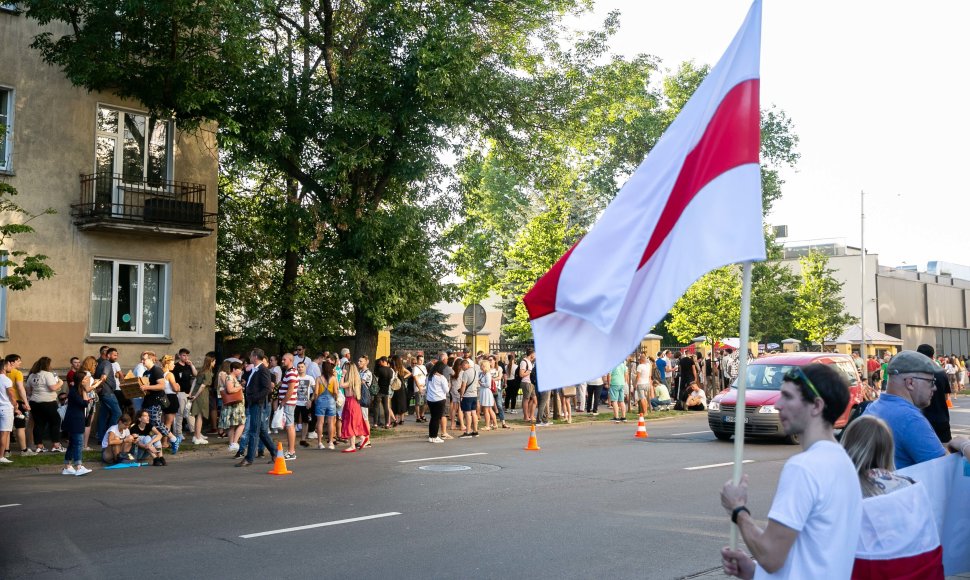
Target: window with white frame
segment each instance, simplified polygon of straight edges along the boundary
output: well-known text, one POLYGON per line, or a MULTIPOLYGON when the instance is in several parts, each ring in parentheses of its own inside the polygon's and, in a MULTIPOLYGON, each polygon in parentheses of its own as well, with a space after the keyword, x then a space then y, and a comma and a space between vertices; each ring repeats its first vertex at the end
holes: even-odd
POLYGON ((13 136, 13 90, 7 87, 0 86, 0 171, 11 169, 11 164, 13 136))
POLYGON ((169 308, 169 265, 165 263, 141 262, 120 260, 94 259, 90 312, 90 334, 161 336, 166 336, 169 308))
POLYGON ((132 183, 146 182, 150 185, 170 178, 172 169, 172 123, 150 117, 142 113, 131 112, 100 105, 97 112, 96 161, 96 172, 101 173, 121 174, 123 182, 132 183))

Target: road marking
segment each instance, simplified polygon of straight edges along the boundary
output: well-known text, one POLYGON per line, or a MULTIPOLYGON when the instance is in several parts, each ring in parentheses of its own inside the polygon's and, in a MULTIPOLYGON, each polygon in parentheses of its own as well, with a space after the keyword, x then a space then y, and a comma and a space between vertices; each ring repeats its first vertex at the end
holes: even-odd
POLYGON ((398 462, 402 463, 421 462, 426 461, 430 461, 442 459, 447 459, 465 457, 483 455, 487 455, 487 452, 477 452, 473 453, 454 455, 437 457, 416 459, 406 460, 402 460, 398 462))
POLYGON ((239 536, 240 538, 247 539, 265 536, 292 532, 356 522, 401 515, 401 512, 390 512, 386 513, 378 514, 373 515, 334 521, 308 525, 282 529, 263 532, 244 535, 239 536))
MULTIPOLYGON (((713 468, 728 466, 734 465, 734 462, 725 462, 727 463, 722 463, 700 466, 691 467, 683 468, 686 470, 699 470, 713 468)), ((754 460, 743 460, 742 463, 750 463, 754 462, 754 460)))
POLYGON ((678 433, 670 435, 670 436, 691 435, 696 434, 713 433, 709 430, 704 430, 706 431, 689 432, 685 433, 678 433))
POLYGON ((23 504, 7 504, 5 505, 0 505, 0 508, 3 508, 20 506, 23 504))

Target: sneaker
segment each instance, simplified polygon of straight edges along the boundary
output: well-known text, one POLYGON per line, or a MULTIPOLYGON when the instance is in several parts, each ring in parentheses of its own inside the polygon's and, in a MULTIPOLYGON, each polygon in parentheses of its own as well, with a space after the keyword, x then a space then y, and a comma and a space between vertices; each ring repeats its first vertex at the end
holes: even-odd
POLYGON ((198 445, 206 445, 209 443, 206 439, 198 438, 193 437, 192 442, 193 444, 198 445))
POLYGON ((432 443, 443 443, 444 441, 441 437, 437 437, 431 438, 429 436, 429 442, 432 443))
POLYGON ((59 445, 56 445, 48 452, 53 453, 65 453, 66 449, 59 445))
POLYGON ((0 464, 11 464, 14 462, 13 461, 5 457, 0 457, 0 464))
POLYGON ((334 450, 335 448, 335 447, 334 443, 330 442, 332 443, 328 443, 326 447, 329 450, 334 450))
POLYGON ((83 447, 82 451, 87 452, 93 451, 92 447, 86 446, 84 447, 83 447))
POLYGON ((126 453, 122 454, 123 461, 124 460, 128 462, 132 462, 136 461, 135 456, 131 453, 126 453))
POLYGON ((70 465, 67 465, 62 471, 62 475, 76 475, 76 471, 74 467, 70 465))
POLYGON ((459 436, 459 438, 468 438, 472 436, 470 433, 466 432, 459 436))
POLYGON ((308 439, 317 439, 317 433, 314 431, 312 431, 308 433, 308 439))
POLYGON ((297 456, 296 455, 295 453, 285 452, 283 456, 285 460, 295 460, 297 456))
POLYGON ((31 449, 27 449, 27 450, 22 452, 21 455, 27 457, 33 456, 37 455, 37 453, 31 449))
POLYGON ((479 433, 476 431, 471 433, 471 437, 475 438, 479 437, 479 433))
POLYGON ((171 450, 173 455, 178 453, 179 448, 183 440, 183 436, 178 435, 174 441, 171 441, 171 450))
POLYGON ((231 452, 238 452, 239 450, 239 444, 237 443, 230 443, 227 449, 231 452))
POLYGON ((326 448, 325 444, 321 443, 318 443, 317 448, 321 450, 326 449, 326 448))
POLYGON ((303 447, 309 447, 310 443, 306 440, 302 440, 298 443, 303 447))
POLYGON ((37 455, 42 454, 47 452, 47 450, 43 447, 37 447, 33 452, 34 455, 37 455))
POLYGON ((157 458, 160 466, 167 466, 167 462, 165 458, 162 456, 161 456, 157 458))
POLYGON ((82 476, 92 472, 93 471, 87 468, 82 465, 82 466, 77 466, 75 475, 78 476, 82 476))

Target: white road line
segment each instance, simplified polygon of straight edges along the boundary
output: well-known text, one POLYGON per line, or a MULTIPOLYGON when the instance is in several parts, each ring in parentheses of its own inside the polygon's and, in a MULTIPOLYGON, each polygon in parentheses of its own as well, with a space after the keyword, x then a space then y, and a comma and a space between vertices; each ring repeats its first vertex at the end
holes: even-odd
POLYGON ((704 430, 706 431, 689 432, 685 433, 681 433, 671 434, 670 436, 690 435, 695 434, 712 433, 712 431, 708 430, 704 430))
POLYGON ((4 508, 11 507, 21 506, 21 504, 7 504, 5 505, 0 505, 0 508, 4 508))
POLYGON ((247 539, 265 536, 305 530, 317 528, 369 520, 401 515, 399 512, 389 512, 387 513, 377 514, 373 515, 334 521, 308 525, 244 535, 238 537, 247 539))
POLYGON ((402 463, 421 462, 426 461, 430 461, 442 459, 447 459, 464 457, 484 455, 488 454, 485 452, 476 452, 478 453, 473 453, 454 455, 437 457, 416 459, 406 460, 402 460, 398 462, 402 463))
MULTIPOLYGON (((691 467, 683 468, 686 470, 699 470, 713 468, 728 466, 734 465, 734 462, 725 462, 727 463, 722 463, 700 466, 691 467)), ((754 462, 754 460, 743 460, 742 463, 750 463, 754 462)))

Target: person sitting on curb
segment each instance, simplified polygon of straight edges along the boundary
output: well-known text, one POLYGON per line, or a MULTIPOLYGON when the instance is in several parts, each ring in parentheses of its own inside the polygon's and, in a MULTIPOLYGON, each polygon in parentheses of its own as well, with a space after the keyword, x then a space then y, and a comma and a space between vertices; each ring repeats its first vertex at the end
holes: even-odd
POLYGON ((151 417, 148 409, 143 409, 136 414, 136 422, 130 426, 130 432, 133 437, 134 448, 136 460, 141 461, 147 454, 152 457, 154 466, 166 466, 166 461, 162 454, 162 434, 151 422, 151 417))
POLYGON ((104 436, 102 442, 102 459, 105 464, 111 465, 117 462, 126 461, 134 461, 134 456, 130 453, 135 438, 130 433, 129 428, 131 424, 131 419, 127 414, 123 414, 119 419, 117 424, 109 427, 104 436))
POLYGON ((668 388, 664 383, 658 380, 654 379, 653 384, 654 397, 649 401, 653 410, 656 410, 661 407, 672 405, 668 388))
POLYGON ((686 401, 686 407, 688 411, 701 411, 706 410, 707 403, 705 391, 700 386, 697 381, 692 381, 689 386, 690 391, 686 401))

